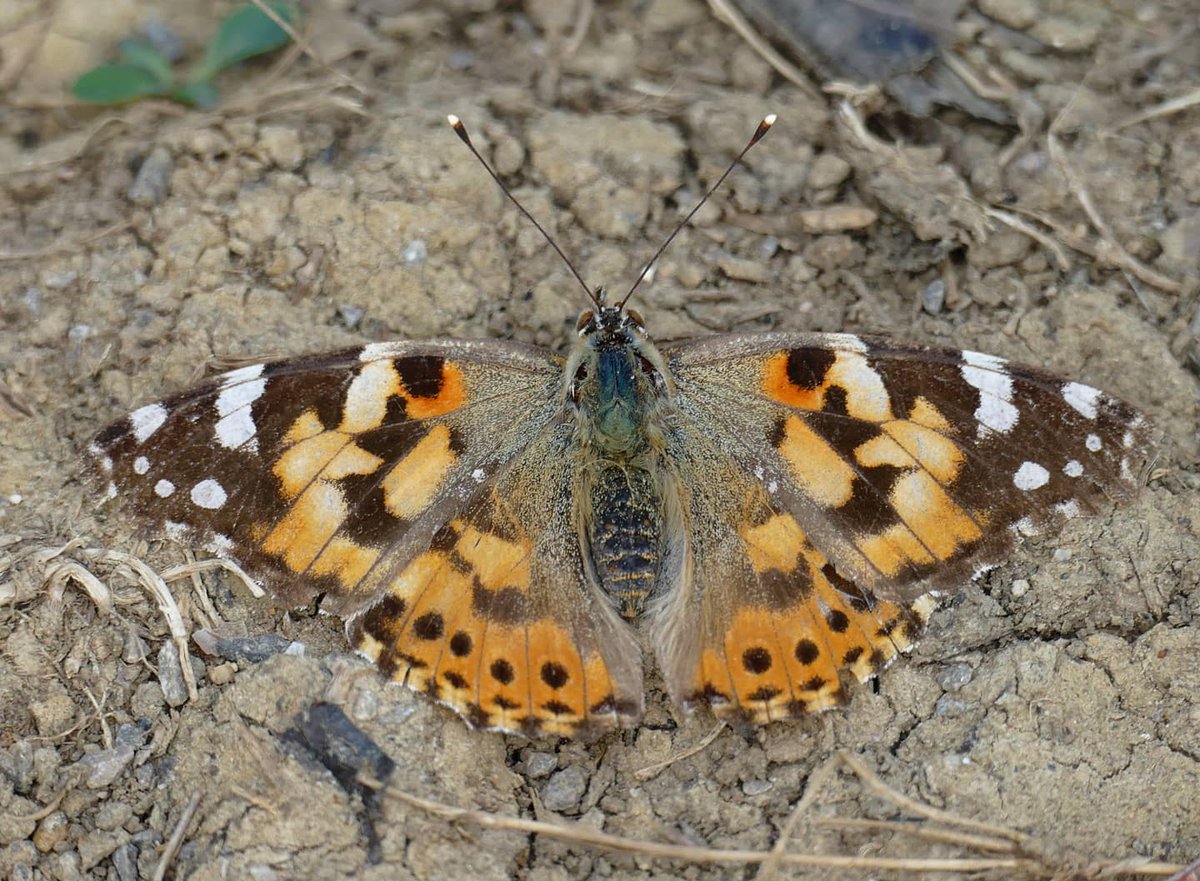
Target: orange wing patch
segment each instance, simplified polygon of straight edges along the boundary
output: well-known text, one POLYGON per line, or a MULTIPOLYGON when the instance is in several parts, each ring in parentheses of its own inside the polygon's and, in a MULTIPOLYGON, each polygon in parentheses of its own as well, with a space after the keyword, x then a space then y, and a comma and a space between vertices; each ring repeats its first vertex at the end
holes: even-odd
POLYGON ((844 396, 846 413, 853 418, 878 423, 893 418, 888 394, 881 377, 870 366, 862 353, 850 350, 818 349, 798 349, 776 353, 764 363, 762 387, 768 397, 787 406, 803 410, 820 411, 827 408, 830 393, 836 389, 844 396))
POLYGON ((530 600, 532 540, 505 524, 491 523, 489 528, 458 519, 436 533, 430 549, 411 562, 392 583, 386 595, 353 624, 351 640, 358 649, 375 661, 386 675, 445 703, 477 727, 533 735, 546 734, 569 736, 630 723, 614 696, 614 685, 600 653, 581 650, 568 624, 547 616, 530 600))
POLYGON ((874 568, 889 578, 934 566, 970 550, 984 538, 985 512, 966 509, 955 500, 953 490, 967 459, 949 420, 926 398, 918 395, 908 407, 906 418, 896 418, 881 376, 860 352, 850 349, 797 349, 770 355, 763 364, 762 389, 772 400, 813 415, 794 413, 781 417, 770 438, 798 487, 817 503, 828 507, 874 568))
MULTIPOLYGON (((370 477, 384 468, 388 461, 360 445, 368 432, 448 413, 464 404, 466 392, 461 368, 446 359, 411 359, 403 362, 382 358, 364 363, 347 387, 340 405, 340 419, 336 428, 327 428, 315 409, 302 411, 282 436, 282 451, 272 467, 288 509, 275 524, 257 524, 252 530, 263 552, 279 559, 293 574, 334 575, 347 591, 357 589, 381 553, 341 532, 351 512, 341 481, 354 477, 370 477)), ((399 520, 413 520, 428 508, 459 458, 453 444, 451 428, 438 422, 416 433, 417 438, 378 481, 386 512, 399 520)))

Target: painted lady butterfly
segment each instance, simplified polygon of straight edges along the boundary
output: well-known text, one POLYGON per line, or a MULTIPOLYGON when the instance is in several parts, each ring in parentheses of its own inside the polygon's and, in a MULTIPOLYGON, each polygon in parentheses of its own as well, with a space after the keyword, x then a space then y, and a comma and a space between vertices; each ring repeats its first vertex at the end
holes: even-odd
POLYGON ((913 645, 937 595, 949 593, 1005 555, 1018 534, 1042 531, 1107 500, 1130 499, 1151 442, 1150 424, 1133 407, 1098 390, 992 356, 842 334, 772 333, 715 336, 658 348, 635 310, 605 303, 601 292, 578 320, 578 342, 569 357, 508 341, 396 341, 247 367, 133 412, 97 435, 89 447, 91 472, 110 496, 120 496, 149 529, 233 558, 284 601, 300 605, 322 594, 322 608, 346 617, 349 640, 387 675, 452 707, 475 726, 529 734, 588 735, 636 723, 644 709, 639 631, 654 653, 676 705, 710 707, 719 717, 758 723, 798 717, 843 702, 845 673, 865 680, 913 645))

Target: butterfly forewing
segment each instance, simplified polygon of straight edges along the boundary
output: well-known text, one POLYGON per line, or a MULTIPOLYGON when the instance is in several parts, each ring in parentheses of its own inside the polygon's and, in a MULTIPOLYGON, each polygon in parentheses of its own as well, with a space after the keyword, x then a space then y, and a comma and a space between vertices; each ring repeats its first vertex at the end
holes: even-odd
POLYGON ((1092 508, 1099 499, 1127 500, 1133 493, 1154 436, 1149 422, 1130 405, 1091 387, 979 353, 904 345, 841 334, 763 334, 713 338, 672 350, 669 355, 681 398, 698 419, 712 422, 724 448, 749 472, 760 475, 774 503, 794 513, 803 529, 841 575, 885 598, 909 601, 930 590, 949 591, 1003 556, 1015 533, 1035 533, 1092 508), (742 402, 741 412, 730 409, 734 400, 742 402))
POLYGON ((332 612, 354 611, 370 601, 391 568, 418 552, 460 499, 464 487, 477 486, 523 446, 531 431, 553 416, 561 368, 550 356, 516 345, 453 342, 383 344, 239 369, 193 390, 142 407, 98 434, 89 446, 90 472, 108 495, 117 496, 138 515, 147 532, 179 538, 233 558, 283 599, 300 604, 323 592, 332 612))

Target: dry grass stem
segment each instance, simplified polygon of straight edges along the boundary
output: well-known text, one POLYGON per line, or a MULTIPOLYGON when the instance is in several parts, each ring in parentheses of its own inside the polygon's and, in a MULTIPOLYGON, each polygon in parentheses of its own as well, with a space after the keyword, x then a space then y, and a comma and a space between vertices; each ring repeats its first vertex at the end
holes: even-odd
POLYGON ((91 548, 80 552, 90 560, 127 568, 134 575, 133 580, 153 597, 168 626, 172 639, 179 652, 182 675, 191 700, 197 700, 198 691, 194 673, 189 658, 188 644, 189 634, 175 600, 164 579, 143 561, 129 554, 107 549, 91 548))
POLYGON ((1113 132, 1157 118, 1178 113, 1200 104, 1200 88, 1168 100, 1136 113, 1117 123, 1113 128, 1113 132))
POLYGON ((189 826, 197 811, 204 794, 203 790, 198 790, 192 796, 180 817, 169 839, 166 844, 152 877, 153 881, 163 881, 170 865, 181 847, 189 826))
POLYGON ((195 560, 163 570, 160 576, 164 582, 170 582, 196 574, 219 569, 227 572, 239 579, 251 594, 256 598, 262 598, 266 596, 266 592, 234 561, 223 558, 209 558, 202 560, 195 560))
POLYGON ((810 774, 803 796, 798 800, 783 827, 768 857, 761 865, 756 877, 756 881, 769 881, 776 873, 786 853, 787 848, 803 815, 808 812, 838 766, 839 757, 835 755, 830 757, 810 774))
POLYGON ((252 3, 278 26, 285 31, 297 47, 319 67, 338 80, 343 84, 365 95, 372 95, 371 91, 351 76, 331 66, 316 52, 308 41, 298 33, 292 25, 284 19, 263 0, 251 0, 252 3))
POLYGON ((998 221, 1026 235, 1039 243, 1053 254, 1056 266, 1060 272, 1067 272, 1071 267, 1071 262, 1065 250, 1060 243, 1020 218, 1004 210, 992 207, 985 207, 984 212, 988 217, 998 221))
POLYGON ((1117 240, 1110 226, 1095 206, 1090 193, 1075 170, 1070 164, 1052 125, 1047 135, 1047 144, 1049 155, 1066 179, 1071 191, 1103 242, 1103 246, 1100 250, 1112 265, 1125 269, 1143 282, 1170 293, 1178 294, 1184 292, 1183 284, 1160 273, 1144 264, 1128 252, 1117 240))
POLYGON ((716 18, 729 26, 765 61, 782 76, 814 100, 820 100, 820 96, 815 90, 805 73, 781 55, 768 41, 758 34, 740 12, 727 0, 708 0, 710 8, 716 18))
POLYGON ((1005 827, 964 818, 926 804, 901 793, 889 786, 857 756, 845 750, 839 750, 838 755, 868 789, 901 809, 921 817, 948 825, 972 830, 1020 844, 1028 843, 1031 839, 1025 835, 1005 827))
POLYGON ((696 744, 661 761, 634 771, 633 777, 638 781, 643 782, 651 779, 667 767, 702 751, 711 744, 726 726, 723 721, 718 723, 709 733, 696 744))
MULTIPOLYGON (((464 822, 484 828, 540 835, 573 844, 635 855, 640 857, 698 864, 750 865, 764 863, 773 856, 770 852, 711 848, 663 843, 613 835, 579 825, 564 825, 461 808, 416 796, 361 776, 359 782, 426 813, 454 822, 464 822)), ((976 872, 1019 869, 1023 862, 1013 859, 924 859, 795 854, 783 854, 778 861, 784 865, 817 867, 924 872, 976 872)))
MULTIPOLYGON (((695 864, 753 865, 775 860, 781 865, 900 872, 955 873, 1004 872, 1004 877, 1020 876, 1047 879, 1072 877, 1074 870, 1068 866, 1049 863, 1043 859, 1025 855, 988 858, 898 858, 786 853, 723 849, 671 844, 617 836, 580 825, 569 825, 495 814, 490 812, 461 808, 413 795, 369 777, 359 776, 359 782, 409 806, 451 822, 467 823, 481 828, 544 836, 569 844, 634 855, 641 858, 695 864)), ((1085 868, 1090 878, 1118 874, 1165 876, 1180 872, 1181 866, 1135 859, 1117 862, 1095 862, 1085 868)), ((890 791, 878 778, 874 779, 891 801, 914 805, 926 811, 946 817, 947 821, 964 827, 979 826, 990 829, 999 829, 1009 838, 1027 838, 1009 830, 954 817, 890 791)), ((897 824, 897 832, 912 832, 903 824, 897 824)), ((1016 842, 1006 845, 1017 850, 1016 842)))
POLYGON ((77 241, 59 242, 40 248, 23 251, 5 252, 0 252, 0 263, 42 259, 48 256, 61 253, 78 253, 94 243, 109 236, 132 228, 133 224, 127 220, 123 220, 106 227, 94 234, 77 241))
POLYGON ((101 580, 78 562, 71 560, 62 560, 48 565, 43 574, 43 586, 47 588, 52 609, 60 607, 64 601, 67 584, 72 581, 80 585, 102 615, 106 616, 112 613, 115 605, 111 591, 101 580))

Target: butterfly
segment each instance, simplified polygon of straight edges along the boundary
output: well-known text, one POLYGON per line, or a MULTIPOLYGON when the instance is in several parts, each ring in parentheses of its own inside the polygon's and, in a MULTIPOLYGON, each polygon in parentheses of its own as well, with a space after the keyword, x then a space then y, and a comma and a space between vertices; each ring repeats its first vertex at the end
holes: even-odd
MULTIPOLYGON (((349 642, 388 676, 447 705, 476 727, 526 734, 590 737, 637 722, 644 709, 643 656, 653 654, 673 703, 743 724, 792 719, 845 702, 847 680, 871 678, 914 644, 936 602, 1005 557, 1018 536, 1045 531, 1104 502, 1130 500, 1153 439, 1151 424, 1132 406, 1095 388, 989 355, 841 333, 773 332, 719 335, 659 346, 636 310, 597 291, 576 325, 576 343, 568 355, 501 340, 398 341, 244 367, 139 409, 100 432, 88 446, 88 471, 108 497, 119 497, 147 529, 231 558, 283 601, 300 606, 321 596, 322 609, 345 617, 349 642)), ((746 150, 770 127, 767 118, 746 150)))

